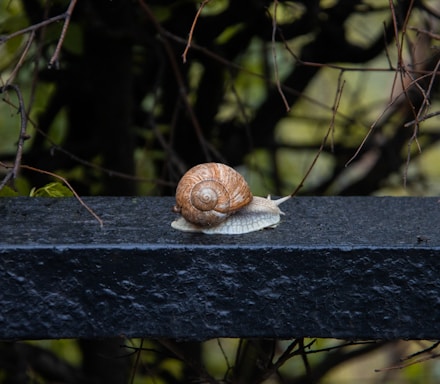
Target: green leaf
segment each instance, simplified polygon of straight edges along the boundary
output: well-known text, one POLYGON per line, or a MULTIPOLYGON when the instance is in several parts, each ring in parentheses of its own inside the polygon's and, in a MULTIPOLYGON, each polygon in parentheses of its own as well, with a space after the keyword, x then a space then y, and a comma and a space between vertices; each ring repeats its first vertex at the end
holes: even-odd
POLYGON ((52 182, 40 188, 36 189, 37 188, 32 188, 30 195, 32 197, 70 197, 74 195, 71 190, 62 184, 58 182, 52 182))
POLYGON ((0 191, 0 197, 15 197, 19 196, 19 193, 8 186, 4 186, 0 191))

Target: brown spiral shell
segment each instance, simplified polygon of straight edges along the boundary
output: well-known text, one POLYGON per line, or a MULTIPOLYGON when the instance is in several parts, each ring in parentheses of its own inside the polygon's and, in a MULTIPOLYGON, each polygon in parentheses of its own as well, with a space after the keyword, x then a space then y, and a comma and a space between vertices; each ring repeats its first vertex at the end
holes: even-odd
POLYGON ((229 166, 219 163, 204 163, 191 168, 182 178, 177 186, 176 195, 176 205, 173 210, 180 213, 187 221, 200 226, 211 226, 216 225, 225 220, 228 216, 251 202, 253 198, 252 194, 245 180, 239 173, 229 166))

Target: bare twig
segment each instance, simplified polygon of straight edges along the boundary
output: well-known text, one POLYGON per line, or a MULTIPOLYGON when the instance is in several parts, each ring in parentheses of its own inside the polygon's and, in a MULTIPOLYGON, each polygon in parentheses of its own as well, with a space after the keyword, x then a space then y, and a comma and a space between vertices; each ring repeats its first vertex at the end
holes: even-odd
MULTIPOLYGON (((392 17, 394 32, 394 36, 397 52, 397 68, 393 69, 395 72, 395 76, 393 81, 392 90, 389 103, 379 116, 373 123, 352 157, 345 164, 346 167, 352 163, 358 156, 370 136, 374 130, 378 123, 394 104, 404 95, 413 111, 415 109, 407 90, 413 85, 418 86, 417 80, 412 77, 413 74, 419 74, 425 71, 408 70, 404 62, 403 51, 403 44, 410 13, 413 5, 413 0, 408 8, 408 9, 402 29, 402 33, 400 37, 398 23, 393 1, 389 0, 389 5, 392 17), (402 90, 399 94, 393 97, 394 89, 396 86, 398 77, 400 79, 402 90), (405 84, 405 76, 410 76, 412 80, 409 84, 405 84)), ((393 68, 387 51, 386 49, 387 57, 390 63, 390 68, 393 68)), ((413 136, 413 140, 417 140, 417 131, 413 136)), ((418 122, 416 114, 414 120, 414 121, 418 122)), ((404 174, 404 185, 406 178, 404 174)), ((425 98, 426 96, 422 89, 425 98)), ((433 72, 436 73, 437 69, 433 72)))
POLYGON ((186 363, 188 367, 192 369, 204 382, 212 384, 218 384, 218 381, 214 379, 211 375, 207 373, 205 369, 200 364, 198 361, 196 361, 182 351, 178 344, 170 340, 161 339, 157 342, 168 350, 178 359, 186 363))
MULTIPOLYGON (((371 341, 367 340, 365 341, 352 341, 344 342, 340 344, 333 346, 317 349, 306 351, 307 354, 316 354, 324 352, 330 352, 334 350, 338 350, 344 347, 358 346, 361 345, 373 345, 378 344, 378 341, 373 340, 371 341)), ((310 347, 312 345, 311 344, 306 346, 306 347, 310 347)))
POLYGON ((25 140, 30 139, 26 132, 28 119, 27 118, 25 106, 21 91, 17 85, 13 84, 8 84, 0 88, 0 94, 10 89, 14 90, 17 96, 19 105, 18 112, 20 115, 20 131, 18 140, 16 153, 13 167, 7 174, 0 184, 0 190, 10 181, 12 186, 14 189, 14 182, 18 174, 21 163, 23 152, 23 148, 25 140))
POLYGON ((17 63, 5 82, 5 86, 12 83, 15 78, 15 77, 23 63, 32 44, 35 37, 35 32, 33 29, 30 34, 27 41, 23 51, 17 63))
MULTIPOLYGON (((364 67, 334 64, 305 61, 299 58, 291 49, 288 45, 287 41, 283 38, 285 48, 295 59, 299 65, 332 69, 337 71, 354 72, 395 72, 395 68, 391 67, 364 67)), ((192 41, 191 44, 191 48, 200 52, 222 64, 226 65, 230 67, 244 72, 255 77, 265 79, 265 75, 263 74, 252 71, 241 65, 227 59, 192 41)), ((161 34, 162 34, 170 39, 183 45, 187 45, 187 40, 170 32, 162 27, 161 34)), ((424 74, 433 72, 429 71, 408 69, 408 73, 424 74)), ((277 32, 282 36, 281 29, 277 32)), ((284 85, 283 88, 287 88, 284 85)), ((440 75, 440 73, 436 74, 440 75)))
POLYGON ((418 140, 418 133, 420 129, 420 123, 422 118, 422 114, 426 112, 429 106, 430 102, 430 97, 433 85, 436 77, 434 74, 438 71, 440 64, 440 59, 436 64, 428 87, 426 91, 422 89, 423 99, 422 104, 419 108, 415 117, 414 122, 414 127, 412 135, 408 141, 407 148, 407 157, 406 161, 404 174, 403 179, 404 186, 406 186, 407 181, 407 177, 411 156, 411 148, 413 143, 415 142, 417 146, 419 153, 421 153, 421 147, 418 140))
POLYGON ((343 89, 346 82, 342 79, 343 73, 342 70, 338 78, 338 86, 333 105, 332 112, 333 110, 332 116, 328 130, 321 143, 320 147, 306 173, 301 181, 291 195, 293 198, 303 186, 305 182, 315 165, 325 146, 330 135, 334 130, 336 117, 342 95, 343 89))
POLYGON ((143 347, 144 340, 145 339, 141 338, 139 347, 137 348, 135 352, 136 354, 135 360, 133 364, 131 375, 129 382, 130 384, 134 384, 136 375, 137 368, 139 365, 141 353, 141 351, 143 347))
POLYGON ((372 133, 375 129, 379 122, 387 113, 393 105, 397 103, 404 92, 402 91, 401 93, 390 100, 390 101, 385 108, 381 113, 371 125, 368 131, 352 156, 345 164, 345 167, 347 167, 356 159, 363 148, 364 148, 365 144, 372 133))
MULTIPOLYGON (((102 219, 89 207, 77 193, 67 180, 63 177, 52 172, 40 169, 30 166, 22 164, 21 168, 44 174, 51 176, 60 180, 68 187, 75 197, 84 208, 97 220, 100 225, 101 229, 103 227, 104 223, 102 219)), ((4 165, 1 163, 0 161, 0 165, 4 165)))
POLYGON ((414 353, 399 360, 402 362, 408 361, 416 357, 429 352, 429 355, 404 364, 399 364, 392 366, 384 368, 379 369, 375 369, 375 372, 381 372, 393 370, 399 370, 423 362, 440 357, 440 353, 433 353, 431 352, 440 345, 440 341, 436 341, 429 347, 414 353))
MULTIPOLYGON (((270 368, 265 371, 262 377, 262 382, 267 379, 279 370, 288 360, 297 355, 301 353, 300 348, 294 349, 300 345, 302 339, 294 339, 286 348, 281 355, 277 358, 275 362, 271 364, 270 368)), ((307 345, 310 346, 311 344, 307 345)), ((311 342, 314 343, 314 341, 311 342)))
POLYGON ((415 361, 404 364, 400 364, 393 366, 392 366, 385 368, 379 369, 375 369, 375 372, 382 372, 394 370, 400 370, 419 363, 423 362, 440 357, 440 354, 432 354, 432 355, 419 359, 415 361))
POLYGON ((385 53, 387 61, 389 65, 389 69, 392 71, 395 71, 395 69, 392 63, 388 46, 386 43, 386 25, 384 21, 383 28, 383 33, 385 49, 385 53))
POLYGON ((440 111, 436 111, 425 115, 416 120, 417 119, 408 122, 404 124, 404 127, 408 127, 414 125, 414 124, 422 122, 436 116, 440 115, 440 111))
POLYGON ((408 29, 416 31, 417 33, 426 35, 431 38, 435 40, 440 40, 440 35, 438 34, 436 34, 430 31, 414 27, 408 27, 408 29))
POLYGON ((161 35, 164 47, 180 90, 181 98, 187 110, 196 133, 196 135, 202 148, 204 154, 207 161, 211 161, 211 156, 210 152, 216 152, 212 146, 208 144, 203 135, 202 129, 199 123, 196 115, 188 98, 185 82, 175 59, 173 51, 166 37, 165 31, 161 24, 157 20, 150 8, 144 0, 138 0, 139 5, 146 14, 159 34, 161 35), (210 151, 207 151, 209 147, 210 151))
POLYGON ((203 0, 195 16, 188 36, 188 40, 182 56, 183 63, 186 63, 187 59, 187 54, 191 45, 193 37, 193 35, 197 21, 202 11, 206 4, 208 4, 210 0, 203 0))
MULTIPOLYGON (((20 168, 25 169, 44 174, 51 176, 62 181, 69 189, 80 203, 99 223, 101 228, 103 227, 104 223, 102 219, 89 207, 77 193, 68 181, 63 177, 52 172, 47 171, 30 166, 22 164, 21 163, 20 168)), ((4 163, 0 161, 0 166, 1 166, 7 169, 12 168, 4 163)))
POLYGON ((233 367, 230 362, 221 342, 221 339, 217 338, 217 344, 225 361, 225 362, 227 369, 225 372, 224 379, 225 383, 227 377, 233 368, 233 367))
POLYGON ((75 6, 77 2, 77 0, 71 0, 67 10, 64 14, 64 23, 57 45, 48 65, 50 69, 51 68, 55 65, 54 64, 58 62, 59 55, 62 45, 64 41, 67 30, 70 23, 71 16, 73 12, 75 6))
MULTIPOLYGON (((158 185, 171 187, 175 186, 175 183, 166 181, 160 179, 154 178, 149 178, 141 177, 117 171, 104 167, 103 166, 86 160, 65 149, 53 141, 50 136, 40 129, 36 124, 31 118, 27 117, 27 122, 40 134, 46 139, 51 146, 50 150, 52 154, 58 151, 73 160, 83 165, 104 173, 110 176, 133 181, 140 182, 150 183, 158 185)), ((5 100, 5 102, 20 111, 20 108, 12 102, 5 100)))
POLYGON ((57 22, 60 20, 64 20, 64 24, 56 47, 54 52, 48 64, 49 68, 53 67, 56 62, 57 62, 62 45, 64 41, 67 30, 69 26, 72 13, 77 2, 77 0, 71 0, 68 7, 66 12, 62 14, 49 18, 41 22, 32 25, 10 34, 6 35, 0 36, 0 44, 1 44, 15 37, 28 33, 34 33, 39 29, 50 24, 57 22))
POLYGON ((299 348, 300 354, 304 364, 306 377, 311 379, 312 381, 312 371, 308 357, 306 351, 305 352, 304 338, 300 338, 302 339, 299 339, 299 348))
POLYGON ((64 13, 47 19, 41 22, 35 24, 7 35, 0 36, 0 44, 1 44, 11 39, 24 34, 35 31, 43 27, 56 22, 60 20, 62 20, 66 17, 64 13))
POLYGON ((436 341, 430 346, 421 350, 411 354, 408 356, 401 359, 399 360, 402 361, 402 362, 413 358, 422 354, 431 352, 432 351, 437 348, 440 344, 440 341, 436 341))
POLYGON ((276 32, 278 28, 277 25, 277 10, 278 2, 279 1, 275 0, 273 5, 272 28, 272 35, 271 39, 272 55, 273 62, 275 75, 275 82, 279 93, 282 99, 285 106, 287 112, 291 111, 290 110, 290 106, 286 98, 282 89, 280 80, 279 75, 277 58, 276 45, 276 32))

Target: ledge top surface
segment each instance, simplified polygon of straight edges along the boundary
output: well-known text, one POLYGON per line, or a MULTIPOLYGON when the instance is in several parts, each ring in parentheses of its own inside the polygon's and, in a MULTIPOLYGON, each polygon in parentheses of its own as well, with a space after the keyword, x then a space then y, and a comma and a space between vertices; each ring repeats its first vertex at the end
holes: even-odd
POLYGON ((440 248, 440 204, 438 198, 394 197, 296 197, 280 206, 285 213, 279 227, 241 235, 213 235, 182 233, 171 228, 170 223, 177 216, 171 210, 175 200, 170 197, 88 197, 83 200, 105 222, 102 228, 89 212, 74 198, 0 198, 0 221, 1 229, 0 248, 77 247, 84 248, 115 247, 119 248, 192 247, 241 247, 333 248, 440 248))

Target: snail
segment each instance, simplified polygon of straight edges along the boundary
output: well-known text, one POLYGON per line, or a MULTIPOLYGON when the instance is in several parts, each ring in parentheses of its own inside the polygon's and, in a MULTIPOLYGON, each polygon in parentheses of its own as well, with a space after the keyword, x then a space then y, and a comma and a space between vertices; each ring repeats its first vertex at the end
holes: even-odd
POLYGON ((290 195, 276 200, 271 200, 270 195, 266 198, 253 196, 248 185, 242 175, 229 166, 219 163, 204 163, 196 166, 187 171, 178 184, 176 192, 176 204, 173 208, 174 212, 178 213, 182 216, 171 223, 172 228, 186 232, 200 232, 208 234, 241 234, 260 230, 266 228, 274 228, 280 223, 280 215, 285 214, 280 210, 279 205, 290 198, 290 195))

